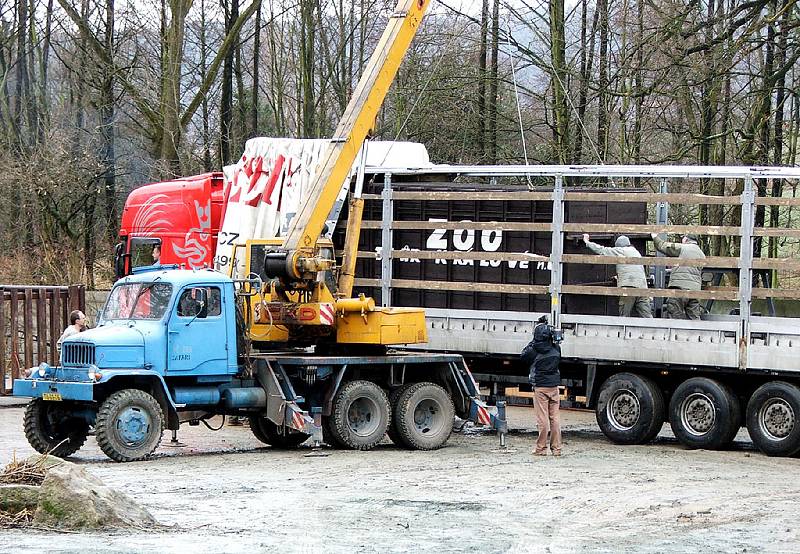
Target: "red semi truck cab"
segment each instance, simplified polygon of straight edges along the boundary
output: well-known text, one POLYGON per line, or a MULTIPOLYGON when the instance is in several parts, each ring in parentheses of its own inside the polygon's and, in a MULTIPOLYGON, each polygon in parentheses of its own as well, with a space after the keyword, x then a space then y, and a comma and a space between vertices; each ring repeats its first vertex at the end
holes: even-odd
POLYGON ((219 230, 225 206, 224 178, 222 171, 144 185, 132 191, 128 197, 123 211, 120 230, 120 241, 115 248, 114 266, 116 278, 130 274, 134 268, 154 264, 153 247, 159 244, 161 252, 159 264, 175 264, 183 268, 197 268, 212 267, 219 230))

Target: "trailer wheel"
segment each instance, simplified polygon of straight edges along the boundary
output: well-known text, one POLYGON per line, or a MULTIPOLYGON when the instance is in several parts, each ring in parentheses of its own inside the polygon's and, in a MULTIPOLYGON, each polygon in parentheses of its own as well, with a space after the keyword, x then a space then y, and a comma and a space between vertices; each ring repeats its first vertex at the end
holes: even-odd
POLYGON ((402 447, 406 446, 400 436, 397 427, 397 404, 400 397, 412 384, 405 384, 393 390, 389 395, 389 403, 391 408, 392 416, 387 432, 388 437, 390 438, 395 445, 402 447))
POLYGON ((792 456, 800 452, 800 398, 800 389, 794 385, 780 381, 766 383, 757 389, 748 402, 746 418, 748 431, 755 446, 761 451, 769 456, 792 456))
POLYGON ((126 462, 144 459, 150 456, 160 444, 164 428, 164 418, 162 409, 157 400, 146 392, 135 389, 125 389, 112 394, 103 402, 98 412, 95 430, 97 442, 103 452, 110 458, 119 462, 126 462))
POLYGON ((369 450, 381 441, 386 433, 391 416, 391 412, 388 399, 381 387, 371 381, 356 380, 347 383, 341 387, 334 398, 330 430, 335 440, 348 448, 360 450, 369 450))
POLYGON ((446 391, 441 386, 428 382, 421 382, 409 386, 398 398, 393 418, 402 445, 417 450, 430 450, 437 449, 443 446, 451 435, 455 414, 455 410, 452 400, 446 391))
POLYGON ((678 386, 672 396, 669 407, 670 424, 677 439, 687 447, 714 450, 724 448, 730 444, 740 428, 741 410, 738 399, 728 387, 714 380, 702 377, 689 379, 678 386))
POLYGON ((631 373, 618 373, 605 380, 600 390, 596 410, 596 420, 603 433, 613 442, 619 444, 642 444, 652 441, 658 434, 664 422, 665 411, 663 396, 660 390, 650 379, 631 373))
POLYGON ((71 455, 80 449, 87 439, 89 427, 88 423, 82 418, 76 418, 70 414, 68 403, 45 401, 40 398, 34 398, 27 404, 23 421, 24 433, 29 443, 37 452, 63 458, 71 455))
POLYGON ((256 416, 250 416, 248 417, 251 430, 256 438, 263 443, 281 449, 296 448, 307 440, 310 435, 303 433, 297 432, 293 430, 283 434, 277 425, 266 417, 256 416))

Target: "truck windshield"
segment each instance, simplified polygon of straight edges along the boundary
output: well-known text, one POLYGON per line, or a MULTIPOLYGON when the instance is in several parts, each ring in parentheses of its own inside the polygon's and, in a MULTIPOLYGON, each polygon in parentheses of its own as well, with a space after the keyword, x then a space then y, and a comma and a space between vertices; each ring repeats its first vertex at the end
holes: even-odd
POLYGON ((172 285, 168 283, 153 282, 151 283, 141 283, 121 284, 114 287, 111 292, 102 315, 102 320, 125 319, 137 319, 156 320, 161 318, 166 312, 172 292, 172 285))

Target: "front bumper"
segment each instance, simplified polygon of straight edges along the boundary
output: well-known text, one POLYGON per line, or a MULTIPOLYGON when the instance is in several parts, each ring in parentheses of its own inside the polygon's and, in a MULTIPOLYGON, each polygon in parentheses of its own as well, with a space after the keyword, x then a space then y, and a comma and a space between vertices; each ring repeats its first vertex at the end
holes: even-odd
POLYGON ((94 383, 88 382, 66 382, 43 379, 15 379, 13 383, 13 395, 23 397, 43 398, 47 400, 57 400, 90 401, 94 400, 94 383))

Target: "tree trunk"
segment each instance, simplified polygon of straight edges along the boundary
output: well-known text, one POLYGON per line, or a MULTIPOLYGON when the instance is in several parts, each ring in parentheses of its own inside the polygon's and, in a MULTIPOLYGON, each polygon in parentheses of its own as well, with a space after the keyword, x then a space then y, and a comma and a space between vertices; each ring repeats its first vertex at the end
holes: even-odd
POLYGON ((599 45, 598 110, 597 135, 597 144, 599 163, 605 163, 606 159, 607 145, 607 135, 608 131, 607 127, 608 109, 606 96, 608 88, 608 36, 609 32, 608 17, 608 0, 597 0, 597 9, 599 13, 599 45))
MULTIPOLYGON (((233 71, 235 52, 235 48, 231 48, 226 55, 224 60, 221 93, 220 122, 220 149, 222 165, 227 165, 231 162, 232 152, 231 137, 233 125, 233 71)), ((234 22, 238 16, 239 0, 230 0, 229 8, 225 12, 225 25, 226 35, 230 33, 234 22)), ((226 2, 223 1, 223 9, 226 2)))
POLYGON ((487 110, 486 94, 487 78, 487 51, 489 8, 489 0, 482 0, 480 42, 478 65, 478 95, 477 134, 478 138, 477 145, 477 151, 481 160, 485 160, 487 155, 486 146, 486 132, 487 110))
POLYGON ((591 32, 587 41, 586 32, 587 0, 582 0, 581 40, 580 85, 577 113, 577 124, 580 128, 576 134, 573 158, 573 163, 580 163, 584 160, 582 154, 584 134, 591 144, 591 139, 588 135, 585 118, 588 102, 588 89, 594 62, 595 39, 598 25, 599 12, 596 8, 593 16, 591 32))
POLYGON ((551 78, 551 86, 553 93, 553 135, 558 163, 564 165, 569 162, 569 107, 567 103, 568 90, 566 90, 567 74, 565 60, 565 37, 564 0, 550 0, 550 50, 552 71, 551 78))
POLYGON ((315 14, 316 0, 301 0, 301 33, 300 56, 300 75, 302 104, 301 108, 302 120, 301 128, 303 137, 310 138, 315 137, 317 129, 316 112, 316 101, 314 83, 314 58, 316 38, 316 19, 315 14))
MULTIPOLYGON (((103 67, 102 72, 103 77, 100 90, 99 114, 100 118, 100 128, 102 140, 100 158, 103 165, 103 185, 105 196, 105 213, 109 239, 113 243, 116 237, 117 214, 116 203, 116 185, 115 178, 116 174, 115 155, 115 133, 114 118, 115 114, 114 75, 110 67, 103 67)), ((106 17, 105 44, 109 57, 113 58, 114 44, 115 5, 114 0, 106 0, 106 17)))
POLYGON ((498 131, 499 87, 499 67, 498 63, 499 43, 499 8, 500 0, 494 0, 492 18, 492 24, 490 54, 491 55, 489 80, 490 86, 488 102, 487 119, 487 156, 489 164, 496 164, 498 157, 498 131))
POLYGON ((259 87, 260 81, 259 77, 261 41, 261 2, 259 1, 259 5, 256 12, 253 54, 253 78, 251 98, 250 129, 249 136, 252 137, 258 136, 259 87))
POLYGON ((161 96, 161 111, 163 119, 160 159, 166 163, 173 176, 180 174, 180 164, 178 147, 182 139, 181 111, 180 106, 182 66, 185 23, 188 12, 192 4, 192 0, 169 0, 171 15, 166 38, 166 63, 161 96))
MULTIPOLYGON (((205 173, 212 171, 211 148, 209 110, 208 97, 204 95, 201 106, 203 153, 203 165, 205 173)), ((205 0, 201 0, 200 25, 200 64, 201 80, 205 80, 207 75, 208 65, 207 61, 208 49, 206 31, 206 9, 205 0)))

